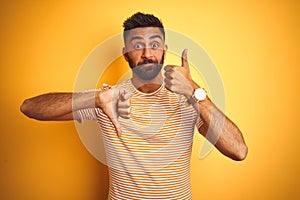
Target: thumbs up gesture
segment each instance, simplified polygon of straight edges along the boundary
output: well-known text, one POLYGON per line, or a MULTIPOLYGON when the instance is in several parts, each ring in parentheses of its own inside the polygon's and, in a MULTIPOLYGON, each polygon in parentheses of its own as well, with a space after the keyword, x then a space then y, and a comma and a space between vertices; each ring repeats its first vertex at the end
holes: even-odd
POLYGON ((173 92, 184 95, 188 98, 192 96, 194 89, 194 81, 193 81, 190 73, 189 64, 187 58, 187 54, 188 50, 184 49, 182 53, 181 60, 181 66, 172 65, 168 65, 164 67, 165 73, 165 80, 164 78, 166 88, 173 92))

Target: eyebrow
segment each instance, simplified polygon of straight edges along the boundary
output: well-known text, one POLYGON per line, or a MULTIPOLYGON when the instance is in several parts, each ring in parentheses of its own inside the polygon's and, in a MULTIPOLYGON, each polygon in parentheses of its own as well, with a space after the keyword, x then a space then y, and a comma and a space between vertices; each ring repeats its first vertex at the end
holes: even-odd
POLYGON ((161 36, 159 35, 154 35, 149 38, 152 39, 158 38, 162 40, 163 40, 161 36))
MULTIPOLYGON (((149 39, 153 39, 158 38, 162 40, 163 40, 161 36, 159 35, 153 35, 149 37, 149 39)), ((139 36, 133 36, 130 40, 130 42, 136 39, 142 39, 140 40, 145 39, 143 37, 139 36)))
POLYGON ((130 42, 136 39, 143 39, 143 37, 139 36, 133 36, 130 40, 130 42))

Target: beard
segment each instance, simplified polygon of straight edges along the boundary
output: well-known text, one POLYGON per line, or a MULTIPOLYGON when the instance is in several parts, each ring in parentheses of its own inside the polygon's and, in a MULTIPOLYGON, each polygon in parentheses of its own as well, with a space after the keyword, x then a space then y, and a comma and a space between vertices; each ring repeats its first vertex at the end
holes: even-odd
POLYGON ((161 60, 158 64, 158 60, 146 59, 142 62, 139 62, 136 66, 133 61, 129 56, 128 54, 126 55, 128 60, 128 61, 130 67, 137 76, 143 80, 151 80, 155 78, 160 72, 162 68, 164 61, 164 52, 161 59, 161 60))

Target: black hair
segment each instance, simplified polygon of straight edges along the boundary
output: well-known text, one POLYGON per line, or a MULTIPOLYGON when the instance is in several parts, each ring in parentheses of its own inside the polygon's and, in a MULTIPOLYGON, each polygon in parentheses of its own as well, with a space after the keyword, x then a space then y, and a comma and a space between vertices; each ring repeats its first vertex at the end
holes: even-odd
POLYGON ((165 32, 164 27, 160 19, 159 19, 152 14, 147 14, 139 12, 137 12, 130 17, 125 20, 123 24, 124 30, 123 35, 124 41, 127 36, 129 32, 129 30, 136 28, 145 27, 159 27, 165 39, 165 32))

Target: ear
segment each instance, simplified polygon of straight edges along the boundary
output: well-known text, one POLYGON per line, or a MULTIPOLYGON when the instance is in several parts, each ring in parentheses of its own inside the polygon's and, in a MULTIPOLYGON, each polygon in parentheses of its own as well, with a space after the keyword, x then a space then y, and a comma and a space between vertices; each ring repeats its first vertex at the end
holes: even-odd
POLYGON ((169 45, 165 44, 163 49, 164 53, 164 61, 166 58, 166 53, 168 49, 168 46, 169 45))
POLYGON ((125 46, 124 48, 123 46, 122 52, 123 56, 128 63, 128 56, 126 50, 125 46))

